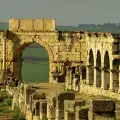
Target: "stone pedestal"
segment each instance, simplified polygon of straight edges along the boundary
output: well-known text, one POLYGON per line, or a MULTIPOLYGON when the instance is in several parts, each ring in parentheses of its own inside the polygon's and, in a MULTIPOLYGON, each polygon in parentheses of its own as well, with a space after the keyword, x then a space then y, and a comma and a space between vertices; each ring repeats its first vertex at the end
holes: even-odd
POLYGON ((55 120, 55 110, 54 106, 48 103, 47 106, 47 119, 50 120, 55 120))
POLYGON ((47 103, 43 101, 41 101, 40 104, 40 119, 48 118, 47 117, 47 103))
POLYGON ((73 112, 68 111, 64 111, 64 120, 75 120, 75 113, 73 112))
POLYGON ((88 120, 116 120, 115 115, 115 113, 111 113, 113 114, 109 113, 110 114, 106 113, 93 113, 89 111, 88 114, 88 120))
POLYGON ((64 110, 56 109, 56 115, 55 120, 64 120, 64 110))
MULTIPOLYGON (((88 106, 83 107, 79 106, 76 106, 75 109, 75 120, 88 120, 88 106)), ((92 120, 92 119, 91 118, 91 120, 92 120)))
POLYGON ((98 120, 100 119, 103 120, 101 119, 105 120, 109 120, 107 119, 112 120, 116 120, 115 113, 115 101, 111 99, 94 99, 90 101, 90 104, 89 109, 90 107, 88 114, 88 120, 98 120))
POLYGON ((60 120, 64 119, 64 102, 62 101, 56 101, 56 105, 55 116, 55 120, 60 120))

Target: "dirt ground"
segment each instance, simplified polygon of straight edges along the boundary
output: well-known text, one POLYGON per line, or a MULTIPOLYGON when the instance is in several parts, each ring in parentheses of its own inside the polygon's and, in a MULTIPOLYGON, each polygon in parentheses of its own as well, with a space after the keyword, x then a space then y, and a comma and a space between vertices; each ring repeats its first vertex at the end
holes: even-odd
POLYGON ((55 95, 59 92, 61 92, 65 90, 65 88, 64 83, 54 83, 56 84, 50 83, 39 83, 41 84, 37 83, 29 84, 31 83, 28 84, 31 85, 35 88, 36 88, 36 92, 40 93, 38 92, 42 93, 43 92, 50 96, 51 94, 51 96, 55 95))

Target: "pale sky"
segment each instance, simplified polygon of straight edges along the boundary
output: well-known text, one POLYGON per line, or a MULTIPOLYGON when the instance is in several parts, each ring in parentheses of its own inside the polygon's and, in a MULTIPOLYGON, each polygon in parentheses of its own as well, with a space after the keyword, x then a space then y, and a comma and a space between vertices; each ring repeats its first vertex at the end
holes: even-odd
POLYGON ((82 24, 87 23, 102 24, 106 22, 110 22, 110 23, 114 22, 115 23, 119 23, 120 21, 120 0, 0 0, 0 22, 9 22, 7 21, 11 18, 52 18, 56 19, 57 26, 58 25, 76 25, 76 27, 79 23, 82 24))

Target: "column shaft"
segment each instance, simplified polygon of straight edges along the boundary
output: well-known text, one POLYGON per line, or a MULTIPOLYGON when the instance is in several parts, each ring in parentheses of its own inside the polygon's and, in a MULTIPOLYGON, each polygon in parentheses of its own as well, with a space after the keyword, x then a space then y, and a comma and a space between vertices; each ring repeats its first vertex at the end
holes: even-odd
POLYGON ((119 77, 118 78, 119 82, 119 86, 118 93, 120 93, 120 64, 119 66, 119 77))
POLYGON ((101 88, 104 89, 104 74, 105 74, 103 69, 102 71, 101 69, 101 88))
POLYGON ((3 70, 6 70, 6 38, 5 40, 2 32, 1 34, 1 39, 3 42, 3 70))
POLYGON ((113 91, 113 74, 111 70, 110 72, 110 84, 109 91, 113 91))
POLYGON ((110 74, 109 72, 110 76, 110 84, 109 91, 113 91, 113 72, 111 71, 113 68, 113 63, 112 65, 113 61, 111 59, 110 61, 110 74))

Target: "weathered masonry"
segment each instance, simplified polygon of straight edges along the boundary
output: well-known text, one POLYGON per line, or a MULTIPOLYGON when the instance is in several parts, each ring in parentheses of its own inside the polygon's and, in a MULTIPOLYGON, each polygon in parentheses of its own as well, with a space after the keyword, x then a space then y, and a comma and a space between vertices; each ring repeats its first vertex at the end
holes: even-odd
POLYGON ((95 88, 99 88, 103 90, 112 91, 119 93, 120 91, 120 35, 116 34, 96 32, 74 31, 56 31, 56 21, 53 19, 9 19, 9 30, 0 32, 0 39, 1 37, 0 46, 0 71, 8 71, 12 76, 12 77, 17 79, 21 82, 21 71, 22 63, 21 65, 22 59, 21 61, 22 52, 27 46, 33 43, 38 43, 44 47, 47 51, 49 56, 49 83, 61 82, 65 82, 68 89, 72 89, 79 90, 80 84, 82 84, 95 87, 95 88))

